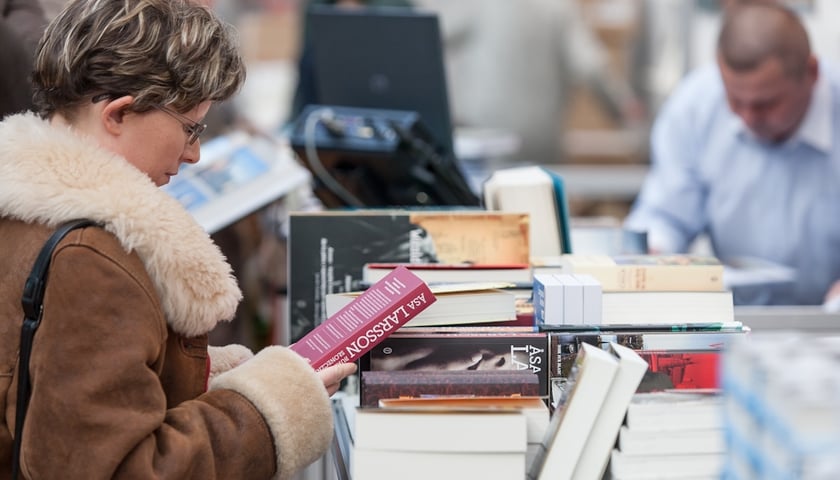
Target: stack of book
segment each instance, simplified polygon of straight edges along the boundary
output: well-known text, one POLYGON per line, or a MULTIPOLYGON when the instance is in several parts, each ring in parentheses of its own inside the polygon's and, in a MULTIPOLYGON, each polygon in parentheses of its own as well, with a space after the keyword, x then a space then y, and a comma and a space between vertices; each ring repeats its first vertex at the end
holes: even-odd
POLYGON ((602 323, 603 294, 601 283, 593 276, 586 274, 534 274, 533 279, 533 302, 535 306, 535 323, 540 324, 569 325, 598 325, 602 323))
POLYGON ((685 478, 688 473, 692 479, 720 479, 726 454, 723 425, 723 398, 719 390, 699 391, 680 390, 639 393, 634 395, 627 409, 625 420, 619 431, 616 446, 611 453, 609 469, 613 479, 670 479, 685 478))
POLYGON ((355 415, 355 429, 351 460, 353 478, 368 480, 402 478, 400 479, 474 478, 508 480, 522 477, 526 468, 528 419, 521 411, 512 409, 447 407, 397 406, 380 408, 359 408, 355 415))
POLYGON ((639 392, 673 389, 714 389, 722 387, 719 373, 722 356, 726 346, 750 334, 750 328, 735 322, 728 324, 618 325, 586 326, 540 325, 540 330, 548 334, 549 352, 549 378, 552 402, 556 403, 569 387, 568 382, 575 359, 585 343, 607 349, 610 343, 615 343, 631 348, 649 364, 649 368, 638 388, 639 392))
MULTIPOLYGON (((549 309, 552 300, 550 291, 545 291, 544 311, 540 312, 541 304, 535 302, 536 316, 541 317, 545 323, 562 324, 661 324, 684 323, 725 323, 735 320, 732 293, 723 287, 723 264, 714 257, 684 254, 668 255, 626 255, 568 254, 557 257, 554 262, 546 262, 534 267, 534 277, 547 279, 560 274, 565 279, 579 279, 586 275, 593 277, 601 284, 601 300, 600 323, 595 315, 564 317, 557 317, 557 309, 549 309)), ((564 292, 567 287, 551 290, 564 292)))
MULTIPOLYGON (((469 282, 469 283, 437 284, 429 286, 438 301, 407 323, 405 327, 421 327, 483 323, 495 324, 516 323, 517 315, 517 300, 515 294, 505 288, 507 284, 469 282)), ((327 294, 326 300, 326 312, 328 317, 333 315, 363 293, 363 291, 327 294)), ((407 270, 416 273, 415 269, 407 268, 407 270)))
POLYGON ((766 478, 802 479, 840 479, 840 367, 840 337, 784 331, 756 333, 747 341, 735 342, 724 354, 722 371, 725 403, 725 422, 726 453, 724 468, 725 478, 737 479, 766 478))
POLYGON ((631 349, 612 343, 607 351, 587 344, 576 359, 571 382, 573 386, 554 413, 538 453, 529 467, 528 478, 532 480, 549 480, 596 479, 601 478, 606 469, 611 451, 629 403, 647 367, 646 363, 631 349))
POLYGON ((458 396, 432 396, 409 398, 383 399, 378 403, 381 408, 402 408, 411 407, 433 409, 442 409, 515 410, 521 412, 526 418, 526 465, 530 465, 534 460, 540 449, 543 440, 550 424, 551 414, 545 401, 541 397, 516 395, 508 396, 493 395, 489 396, 482 396, 476 391, 474 395, 458 396))

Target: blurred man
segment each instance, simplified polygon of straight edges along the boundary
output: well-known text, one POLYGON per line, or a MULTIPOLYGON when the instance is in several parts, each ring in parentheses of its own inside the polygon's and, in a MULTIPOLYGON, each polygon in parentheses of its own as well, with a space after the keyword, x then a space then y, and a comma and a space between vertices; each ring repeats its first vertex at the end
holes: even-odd
POLYGON ((699 234, 708 235, 714 254, 725 261, 740 257, 755 257, 789 267, 795 271, 795 280, 736 293, 736 303, 771 304, 820 304, 840 291, 829 291, 840 276, 840 224, 833 219, 840 205, 840 113, 840 76, 813 55, 805 28, 795 12, 770 2, 734 6, 727 12, 718 40, 717 65, 690 74, 661 109, 652 132, 652 169, 626 222, 627 229, 647 231, 650 250, 660 252, 684 252, 699 234))

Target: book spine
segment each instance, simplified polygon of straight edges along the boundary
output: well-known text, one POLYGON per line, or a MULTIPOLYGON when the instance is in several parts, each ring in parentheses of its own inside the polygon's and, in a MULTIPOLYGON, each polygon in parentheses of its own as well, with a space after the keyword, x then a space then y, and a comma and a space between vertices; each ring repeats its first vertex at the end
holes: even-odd
POLYGON ((335 364, 353 362, 370 350, 399 328, 435 302, 435 297, 427 285, 415 275, 402 267, 396 269, 356 298, 290 347, 307 359, 316 371, 335 364))
POLYGON ((533 299, 535 320, 536 324, 564 324, 564 292, 563 285, 560 281, 557 276, 549 274, 535 274, 533 280, 533 299))

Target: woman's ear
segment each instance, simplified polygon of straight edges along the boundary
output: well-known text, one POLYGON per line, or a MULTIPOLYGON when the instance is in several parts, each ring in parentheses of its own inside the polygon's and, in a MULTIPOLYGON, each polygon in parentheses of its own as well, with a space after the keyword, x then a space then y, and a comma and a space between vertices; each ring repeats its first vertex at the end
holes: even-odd
POLYGON ((104 129, 108 132, 114 135, 119 135, 124 125, 124 117, 130 105, 132 105, 134 100, 132 96, 124 96, 111 100, 107 100, 101 112, 100 117, 104 129))

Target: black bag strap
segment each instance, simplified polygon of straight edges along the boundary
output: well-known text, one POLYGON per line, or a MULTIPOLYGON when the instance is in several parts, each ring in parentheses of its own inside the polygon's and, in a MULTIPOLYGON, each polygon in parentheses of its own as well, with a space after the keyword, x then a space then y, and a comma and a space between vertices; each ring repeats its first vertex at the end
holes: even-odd
POLYGON ((29 374, 29 363, 34 335, 41 321, 43 307, 42 303, 45 290, 48 270, 53 251, 59 242, 72 230, 97 224, 84 218, 67 222, 59 226, 45 243, 36 259, 32 270, 26 281, 22 297, 22 302, 24 317, 21 333, 18 370, 18 381, 17 402, 12 464, 12 478, 17 479, 19 474, 21 441, 24 420, 28 406, 31 389, 29 374))

